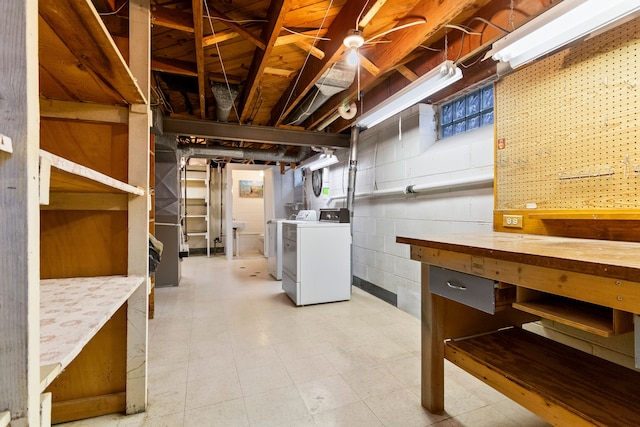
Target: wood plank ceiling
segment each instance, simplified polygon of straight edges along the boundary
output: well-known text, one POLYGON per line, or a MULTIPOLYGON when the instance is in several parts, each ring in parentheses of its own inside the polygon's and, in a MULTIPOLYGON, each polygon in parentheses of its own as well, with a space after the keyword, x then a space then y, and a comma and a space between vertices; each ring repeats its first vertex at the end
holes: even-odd
MULTIPOLYGON (((496 74, 494 61, 478 61, 493 41, 559 2, 551 0, 152 0, 152 62, 154 97, 164 116, 206 120, 224 120, 232 123, 316 131, 319 125, 335 114, 339 106, 355 101, 359 113, 366 111, 446 59, 454 60, 462 67, 465 78, 456 88, 434 96, 430 101, 438 101, 463 87, 489 79, 496 74), (353 80, 306 118, 297 122, 307 98, 317 93, 316 85, 324 79, 323 74, 344 63, 348 50, 343 44, 344 38, 351 30, 361 30, 365 40, 374 39, 359 49, 360 67, 353 80), (228 116, 218 108, 227 106, 228 116), (228 102, 238 91, 234 101, 228 102)), ((97 8, 103 12, 106 25, 117 33, 118 20, 126 20, 126 0, 94 0, 97 8)), ((271 144, 231 142, 213 139, 197 139, 201 143, 252 149, 273 149, 271 144)), ((337 119, 324 131, 343 132, 348 130, 351 120, 337 119)), ((300 153, 300 148, 288 146, 289 154, 300 153)))

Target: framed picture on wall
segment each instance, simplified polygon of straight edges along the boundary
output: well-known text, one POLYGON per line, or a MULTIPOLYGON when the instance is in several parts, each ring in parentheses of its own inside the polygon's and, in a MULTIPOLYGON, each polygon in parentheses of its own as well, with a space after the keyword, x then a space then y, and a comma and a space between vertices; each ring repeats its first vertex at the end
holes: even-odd
POLYGON ((263 181, 255 180, 239 180, 239 197, 250 198, 263 198, 263 181))

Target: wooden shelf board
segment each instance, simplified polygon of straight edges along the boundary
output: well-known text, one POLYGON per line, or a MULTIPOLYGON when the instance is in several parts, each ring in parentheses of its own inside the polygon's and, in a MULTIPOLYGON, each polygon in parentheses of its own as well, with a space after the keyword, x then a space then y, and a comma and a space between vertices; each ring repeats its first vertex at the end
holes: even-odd
POLYGON ((9 424, 11 420, 10 412, 6 411, 2 411, 4 412, 0 412, 0 427, 7 427, 9 424))
POLYGON ((46 389, 51 383, 60 373, 62 371, 62 367, 60 363, 55 363, 48 365, 41 365, 40 370, 40 390, 42 391, 46 389))
MULTIPOLYGON (((60 0, 39 2, 39 14, 53 31, 84 69, 88 70, 85 78, 93 80, 92 87, 97 81, 108 91, 115 92, 122 103, 131 104, 147 104, 146 100, 124 59, 95 8, 90 0, 60 0)), ((53 67, 58 67, 55 56, 40 55, 41 61, 50 74, 53 67)), ((52 38, 48 36, 43 42, 50 42, 52 38)))
POLYGON ((619 426, 640 425, 640 373, 518 328, 514 328, 494 333, 445 343, 445 357, 452 362, 522 405, 539 414, 555 425, 596 425, 619 426))
POLYGON ((579 305, 567 303, 564 299, 550 297, 537 300, 513 303, 513 307, 520 310, 582 330, 593 333, 600 336, 607 337, 614 335, 612 310, 603 307, 589 306, 582 304, 579 305))
POLYGON ((45 160, 51 164, 50 190, 53 192, 84 192, 93 193, 97 192, 122 193, 126 193, 140 196, 144 195, 144 190, 115 179, 99 172, 43 150, 40 150, 40 158, 45 160))
POLYGON ((59 365, 62 371, 79 353, 82 349, 145 280, 143 276, 100 276, 96 277, 87 277, 40 280, 40 329, 41 333, 40 344, 40 366, 59 365))

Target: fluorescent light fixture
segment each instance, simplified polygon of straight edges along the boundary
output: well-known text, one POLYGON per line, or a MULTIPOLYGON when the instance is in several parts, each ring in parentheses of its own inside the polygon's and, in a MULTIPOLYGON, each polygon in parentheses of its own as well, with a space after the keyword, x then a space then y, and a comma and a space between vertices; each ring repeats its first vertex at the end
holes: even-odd
POLYGON ((623 18, 631 19, 630 15, 640 13, 640 0, 564 0, 564 1, 496 42, 485 58, 490 56, 497 61, 508 62, 513 69, 528 63, 546 54, 553 52, 567 44, 580 39, 598 31, 604 31, 612 26, 621 24, 623 18))
POLYGON ((451 61, 446 61, 441 64, 419 78, 406 87, 389 98, 368 112, 359 117, 356 121, 356 125, 361 128, 369 128, 402 111, 410 107, 425 98, 456 82, 462 78, 462 71, 451 61))
POLYGON ((301 163, 301 167, 314 171, 320 169, 330 166, 334 164, 338 163, 338 158, 333 154, 321 154, 305 160, 301 163))

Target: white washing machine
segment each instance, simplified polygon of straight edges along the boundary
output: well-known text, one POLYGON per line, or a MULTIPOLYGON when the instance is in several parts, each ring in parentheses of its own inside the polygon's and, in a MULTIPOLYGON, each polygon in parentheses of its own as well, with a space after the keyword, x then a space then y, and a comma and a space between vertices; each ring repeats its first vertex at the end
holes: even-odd
POLYGON ((283 241, 282 285, 285 292, 297 306, 338 301, 349 300, 351 295, 351 243, 350 224, 318 221, 297 221, 283 221, 282 225, 283 241))
POLYGON ((272 219, 267 222, 266 232, 265 235, 267 243, 267 265, 269 274, 277 280, 282 280, 282 226, 284 219, 272 219))

